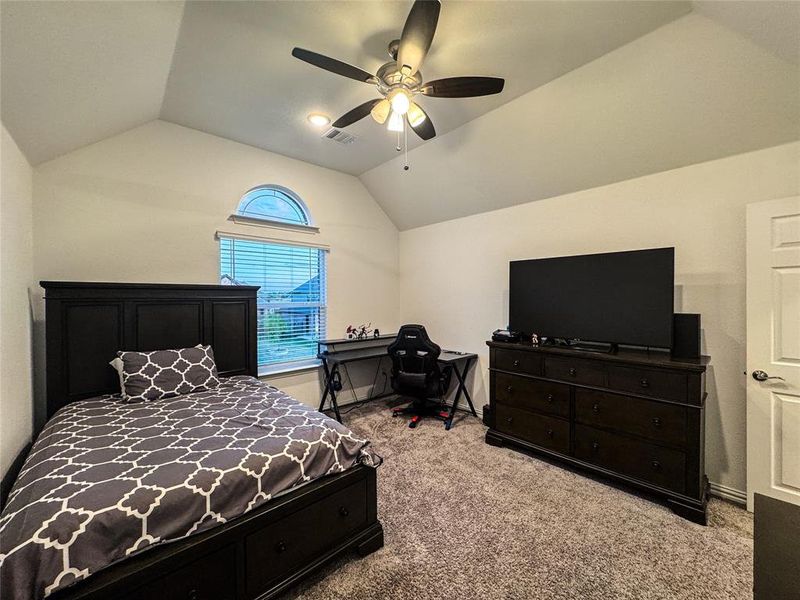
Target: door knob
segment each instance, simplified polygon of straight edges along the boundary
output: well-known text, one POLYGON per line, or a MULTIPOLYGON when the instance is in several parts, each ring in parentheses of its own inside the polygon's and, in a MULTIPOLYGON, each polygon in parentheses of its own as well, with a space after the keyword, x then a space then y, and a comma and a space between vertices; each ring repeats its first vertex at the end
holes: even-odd
POLYGON ((766 381, 770 379, 774 379, 784 381, 786 380, 783 377, 775 376, 769 376, 765 371, 761 370, 755 370, 752 374, 753 379, 760 382, 766 381))

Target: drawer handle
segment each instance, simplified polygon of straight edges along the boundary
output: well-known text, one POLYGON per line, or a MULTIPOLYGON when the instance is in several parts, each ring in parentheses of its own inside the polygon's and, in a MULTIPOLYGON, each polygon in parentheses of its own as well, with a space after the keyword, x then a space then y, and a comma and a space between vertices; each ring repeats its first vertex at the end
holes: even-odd
POLYGON ((552 429, 548 429, 547 431, 547 435, 549 438, 553 438, 554 436, 554 432, 552 429))
POLYGON ((652 420, 653 425, 658 428, 659 427, 661 427, 662 422, 660 418, 661 417, 654 417, 652 420))
POLYGON ((649 381, 646 379, 642 379, 640 382, 641 387, 644 388, 648 388, 649 386, 649 381))
POLYGON ((507 393, 512 393, 513 391, 513 386, 509 385, 508 387, 507 385, 507 393))
POLYGON ((344 506, 343 506, 339 508, 339 512, 340 516, 345 517, 345 518, 349 516, 349 510, 344 506))
POLYGON ((279 541, 275 548, 276 552, 281 553, 286 552, 287 548, 285 541, 281 540, 282 541, 279 541))
POLYGON ((593 442, 592 445, 592 449, 595 451, 599 450, 600 445, 599 444, 598 442, 593 442))
POLYGON ((569 375, 574 376, 576 376, 577 372, 575 368, 570 368, 569 371, 569 375))
POLYGON ((513 362, 513 366, 518 367, 520 366, 520 361, 518 360, 514 360, 513 362))
POLYGON ((552 403, 554 401, 554 397, 553 394, 548 394, 546 397, 548 403, 552 403))
POLYGON ((513 418, 511 417, 507 417, 506 420, 509 424, 512 423, 513 418))
POLYGON ((599 413, 599 410, 600 408, 598 404, 594 404, 592 408, 592 411, 595 413, 599 413))
POLYGON ((651 464, 653 469, 657 471, 659 471, 661 468, 661 463, 657 460, 653 460, 651 464))

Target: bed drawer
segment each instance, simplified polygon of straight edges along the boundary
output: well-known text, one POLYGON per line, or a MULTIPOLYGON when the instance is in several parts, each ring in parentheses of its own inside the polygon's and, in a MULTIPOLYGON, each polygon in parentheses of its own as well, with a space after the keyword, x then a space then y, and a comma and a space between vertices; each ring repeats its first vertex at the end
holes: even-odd
POLYGON ((520 350, 515 350, 496 348, 492 360, 492 367, 497 369, 518 372, 533 375, 541 375, 541 357, 531 352, 520 350))
POLYGON ((642 395, 679 401, 685 401, 687 397, 687 375, 683 373, 659 370, 617 366, 610 366, 609 371, 609 378, 608 387, 621 391, 625 391, 642 395))
POLYGON ((657 486, 681 493, 685 492, 685 453, 667 448, 578 424, 576 424, 574 453, 576 458, 636 479, 648 482, 657 486))
POLYGON ((521 409, 500 404, 496 404, 496 430, 530 442, 537 445, 565 454, 569 453, 570 426, 568 421, 554 417, 547 416, 521 409))
POLYGON ((365 527, 367 523, 367 482, 362 480, 285 517, 250 535, 245 539, 246 555, 246 582, 247 596, 252 597, 264 592, 283 576, 334 547, 356 531, 365 527))
POLYGON ((232 600, 237 599, 236 586, 236 578, 235 547, 230 547, 207 555, 151 583, 140 588, 130 595, 118 600, 232 600))
POLYGON ((687 408, 667 403, 653 401, 600 391, 578 388, 576 392, 575 403, 575 417, 577 422, 597 427, 608 428, 644 437, 657 442, 663 442, 683 446, 686 441, 687 408))
POLYGON ((513 407, 535 410, 568 418, 569 414, 570 387, 566 385, 496 372, 494 382, 494 401, 513 407))
POLYGON ((571 383, 605 386, 606 378, 605 369, 595 361, 576 358, 561 358, 547 357, 545 360, 545 376, 548 378, 562 380, 571 383))

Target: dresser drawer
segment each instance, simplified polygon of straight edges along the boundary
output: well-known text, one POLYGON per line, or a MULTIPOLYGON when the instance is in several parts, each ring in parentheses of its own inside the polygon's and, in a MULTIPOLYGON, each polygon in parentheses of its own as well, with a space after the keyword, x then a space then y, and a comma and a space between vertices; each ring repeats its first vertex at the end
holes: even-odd
POLYGON ((253 597, 266 591, 273 582, 330 549, 367 524, 367 482, 362 480, 285 517, 246 537, 246 581, 247 597, 253 597))
POLYGON ((500 370, 513 371, 533 375, 541 375, 541 357, 536 354, 522 350, 501 349, 497 347, 494 351, 492 367, 500 370))
POLYGON ((617 366, 610 366, 608 387, 617 390, 630 392, 648 396, 674 400, 687 400, 687 374, 669 371, 617 366))
POLYGON ((494 377, 494 400, 507 406, 540 411, 564 417, 569 417, 570 387, 566 385, 519 376, 501 373, 496 373, 494 377))
POLYGON ((527 441, 537 445, 565 454, 569 453, 570 426, 568 421, 496 403, 495 407, 496 413, 496 429, 501 432, 527 441))
POLYGON ((683 446, 686 442, 687 412, 685 407, 599 391, 577 388, 575 399, 575 416, 576 422, 598 427, 611 428, 657 441, 683 446))
POLYGON ((549 378, 563 380, 572 383, 577 383, 589 385, 605 385, 606 379, 605 369, 599 364, 594 361, 584 359, 562 358, 547 357, 545 360, 545 376, 549 378))
POLYGON ((685 493, 685 453, 678 451, 582 425, 575 424, 574 454, 576 458, 637 479, 680 493, 685 493))

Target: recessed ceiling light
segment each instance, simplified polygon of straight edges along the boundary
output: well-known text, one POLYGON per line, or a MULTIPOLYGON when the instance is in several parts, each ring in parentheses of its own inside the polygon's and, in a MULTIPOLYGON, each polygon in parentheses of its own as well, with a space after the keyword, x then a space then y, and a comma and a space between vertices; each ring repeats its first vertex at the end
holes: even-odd
POLYGON ((324 126, 330 124, 330 118, 324 114, 318 113, 310 113, 307 118, 310 123, 316 126, 324 126))

